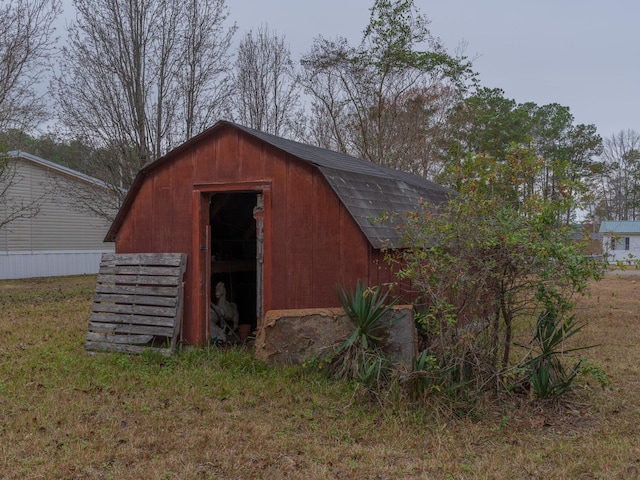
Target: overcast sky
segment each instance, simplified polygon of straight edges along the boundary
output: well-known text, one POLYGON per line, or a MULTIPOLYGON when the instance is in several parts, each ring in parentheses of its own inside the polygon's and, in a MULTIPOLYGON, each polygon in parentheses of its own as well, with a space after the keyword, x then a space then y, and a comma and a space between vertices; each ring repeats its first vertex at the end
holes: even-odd
MULTIPOLYGON (((640 130, 640 97, 637 90, 640 83, 640 0, 414 0, 417 7, 431 20, 430 29, 433 35, 440 38, 451 54, 462 41, 467 43, 466 53, 470 57, 479 56, 473 63, 483 86, 504 89, 506 97, 521 102, 533 101, 539 105, 557 103, 569 107, 577 123, 593 123, 604 138, 624 129, 640 130)), ((359 43, 362 31, 368 23, 372 0, 227 0, 231 19, 238 24, 237 40, 247 31, 265 24, 286 38, 295 60, 309 50, 314 38, 320 35, 326 38, 347 37, 353 46, 359 43)))

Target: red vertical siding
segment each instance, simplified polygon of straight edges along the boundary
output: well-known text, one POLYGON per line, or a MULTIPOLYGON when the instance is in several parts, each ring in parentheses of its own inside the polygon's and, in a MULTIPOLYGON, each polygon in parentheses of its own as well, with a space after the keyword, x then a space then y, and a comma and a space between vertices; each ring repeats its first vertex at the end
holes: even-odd
POLYGON ((342 267, 340 246, 341 242, 341 227, 339 219, 340 201, 322 175, 316 171, 314 175, 313 194, 313 235, 314 243, 312 251, 313 259, 313 272, 312 287, 314 296, 313 303, 332 306, 337 304, 335 288, 340 281, 340 274, 342 267))
POLYGON ((190 183, 194 184, 199 183, 204 183, 222 180, 217 180, 217 170, 219 167, 219 162, 217 156, 217 146, 219 142, 207 141, 207 142, 199 142, 193 152, 194 165, 193 168, 193 174, 190 183))
POLYGON ((348 286, 353 285, 358 280, 367 280, 369 276, 369 244, 366 238, 356 223, 342 204, 340 203, 339 216, 341 236, 340 245, 340 255, 341 261, 340 278, 341 282, 348 286))
POLYGON ((174 174, 173 176, 174 165, 169 165, 167 174, 161 175, 156 175, 152 178, 154 194, 152 212, 153 210, 152 222, 154 249, 155 251, 174 252, 174 243, 179 241, 173 233, 175 230, 175 219, 178 209, 173 208, 174 196, 175 189, 173 183, 174 174))
POLYGON ((286 238, 284 244, 286 260, 285 272, 286 278, 287 308, 303 308, 313 304, 313 249, 315 248, 313 234, 313 216, 314 208, 312 192, 313 188, 313 176, 312 167, 292 159, 288 159, 287 182, 288 186, 287 190, 286 207, 282 213, 286 216, 286 238))
POLYGON ((387 285, 392 286, 392 292, 393 296, 400 296, 402 303, 410 303, 414 301, 417 295, 412 286, 411 281, 406 279, 402 280, 398 279, 396 273, 400 267, 396 264, 389 265, 385 259, 385 255, 382 251, 371 249, 371 260, 369 280, 369 285, 387 285))
POLYGON ((271 308, 276 309, 288 308, 287 295, 287 277, 286 273, 287 255, 286 243, 289 237, 287 230, 287 195, 288 191, 287 174, 287 165, 285 157, 267 146, 266 151, 273 156, 271 172, 265 170, 265 174, 271 178, 272 184, 271 217, 266 220, 271 222, 271 251, 265 251, 265 257, 269 256, 273 267, 269 278, 265 278, 265 282, 270 282, 272 295, 270 301, 271 308))
POLYGON ((206 242, 206 225, 208 221, 207 196, 200 191, 213 191, 228 182, 239 185, 245 182, 262 182, 270 187, 266 194, 264 296, 265 309, 337 306, 335 287, 337 283, 352 284, 358 279, 370 279, 370 272, 375 264, 368 241, 317 168, 231 127, 219 129, 177 154, 167 163, 156 168, 145 181, 130 205, 127 215, 118 232, 116 248, 118 252, 184 252, 188 254, 183 327, 183 338, 189 343, 206 343, 206 307, 209 284, 206 277, 208 252, 201 249, 206 242))
MULTIPOLYGON (((273 302, 274 302, 273 287, 273 253, 263 255, 263 277, 262 281, 263 297, 263 314, 270 310, 274 309, 273 302)), ((273 245, 272 206, 272 193, 271 188, 263 190, 265 213, 263 216, 263 252, 273 252, 273 245)), ((257 319, 259 324, 261 319, 257 319)))
POLYGON ((197 191, 192 191, 193 217, 191 259, 191 268, 185 288, 190 290, 191 296, 189 303, 189 317, 185 315, 183 328, 184 332, 183 337, 191 343, 202 344, 207 343, 206 333, 208 329, 207 320, 207 313, 209 302, 208 269, 209 258, 207 254, 209 248, 207 235, 208 231, 207 225, 209 212, 208 205, 208 198, 197 191))
MULTIPOLYGON (((216 182, 230 182, 239 180, 238 173, 239 175, 239 133, 231 130, 219 137, 215 144, 215 167, 213 170, 216 182)), ((251 174, 247 173, 246 179, 255 179, 255 173, 251 174)))
POLYGON ((127 253, 139 253, 152 252, 156 251, 153 244, 154 237, 153 224, 153 217, 156 215, 149 215, 149 212, 153 212, 153 181, 147 181, 140 189, 136 198, 136 210, 131 217, 133 222, 131 252, 127 253))

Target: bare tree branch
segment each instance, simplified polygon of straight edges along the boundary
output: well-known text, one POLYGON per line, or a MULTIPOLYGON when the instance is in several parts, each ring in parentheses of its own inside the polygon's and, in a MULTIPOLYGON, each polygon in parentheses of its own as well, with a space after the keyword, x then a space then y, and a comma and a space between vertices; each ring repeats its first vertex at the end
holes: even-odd
MULTIPOLYGON (((108 206, 113 195, 121 201, 141 168, 210 125, 227 107, 229 89, 227 77, 229 68, 228 50, 236 26, 223 27, 229 11, 223 0, 73 0, 78 14, 76 21, 69 29, 69 44, 63 51, 61 64, 53 85, 61 122, 71 137, 83 139, 93 150, 91 172, 113 187, 108 196, 102 200, 108 206)), ((102 212, 104 206, 92 205, 89 210, 102 212)), ((99 201, 85 194, 86 201, 99 201)))
POLYGON ((284 37, 280 37, 274 32, 270 32, 267 26, 263 26, 255 32, 249 31, 240 43, 235 67, 234 82, 236 89, 234 99, 235 112, 240 122, 244 125, 276 135, 285 136, 295 136, 298 120, 301 116, 298 111, 300 104, 300 94, 293 62, 284 37))
POLYGON ((55 50, 54 28, 53 22, 61 10, 60 0, 0 0, 0 130, 4 131, 10 128, 17 128, 22 130, 34 128, 47 116, 43 95, 38 93, 37 88, 49 66, 55 50))
MULTIPOLYGON (((0 131, 6 132, 10 129, 22 132, 36 127, 48 116, 43 94, 38 93, 38 86, 43 81, 45 72, 55 51, 54 31, 53 22, 61 10, 60 0, 0 0, 0 131)), ((3 153, 0 157, 0 229, 19 218, 31 217, 38 213, 38 203, 12 197, 12 188, 20 181, 14 162, 3 153)), ((0 152, 5 150, 0 145, 0 152)))
POLYGON ((640 134, 633 130, 622 130, 605 139, 602 157, 605 167, 599 176, 600 180, 597 195, 600 202, 596 210, 597 216, 602 219, 615 220, 638 220, 640 216, 640 134))
POLYGON ((26 199, 14 194, 15 189, 23 179, 19 174, 17 168, 16 163, 9 154, 0 154, 0 229, 17 220, 23 218, 30 218, 36 216, 39 212, 41 202, 44 196, 43 192, 36 194, 36 198, 26 199))

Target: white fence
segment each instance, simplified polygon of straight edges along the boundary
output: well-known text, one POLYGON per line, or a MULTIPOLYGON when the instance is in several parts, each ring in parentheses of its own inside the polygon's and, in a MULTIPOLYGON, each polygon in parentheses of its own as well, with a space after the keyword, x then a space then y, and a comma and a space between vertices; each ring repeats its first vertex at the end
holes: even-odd
POLYGON ((98 274, 102 253, 112 253, 114 248, 97 251, 45 251, 23 252, 0 252, 0 279, 12 279, 86 274, 98 274))

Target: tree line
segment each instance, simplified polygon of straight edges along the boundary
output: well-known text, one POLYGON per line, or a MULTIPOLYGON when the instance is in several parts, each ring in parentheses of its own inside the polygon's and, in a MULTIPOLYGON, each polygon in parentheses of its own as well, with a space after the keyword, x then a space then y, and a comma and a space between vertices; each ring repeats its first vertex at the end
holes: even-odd
MULTIPOLYGON (((120 203, 139 169, 223 118, 273 134, 331 149, 416 174, 457 189, 472 174, 465 166, 478 154, 502 164, 513 160, 523 148, 542 159, 542 168, 518 173, 525 178, 500 178, 501 188, 521 204, 525 190, 553 199, 570 193, 582 197, 581 209, 593 220, 606 219, 634 220, 640 216, 640 135, 630 129, 603 141, 593 125, 576 124, 568 106, 522 103, 506 98, 501 90, 480 85, 471 60, 461 51, 451 54, 431 32, 428 18, 409 0, 374 0, 360 43, 352 46, 347 39, 316 37, 308 51, 295 62, 284 36, 264 25, 243 34, 233 52, 233 41, 238 29, 226 0, 73 0, 75 19, 68 26, 62 43, 53 25, 62 12, 61 0, 0 0, 0 138, 6 149, 22 149, 102 179, 113 187, 120 203)), ((578 207, 571 206, 564 214, 567 223, 574 221, 578 207)))

